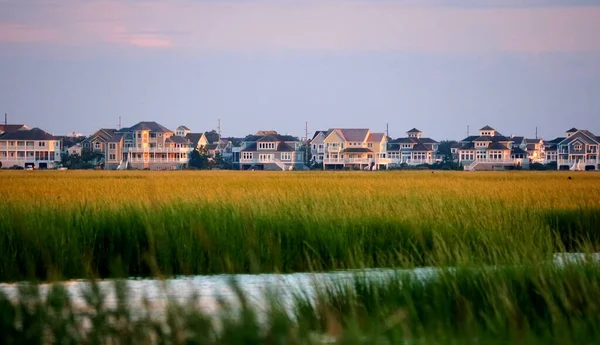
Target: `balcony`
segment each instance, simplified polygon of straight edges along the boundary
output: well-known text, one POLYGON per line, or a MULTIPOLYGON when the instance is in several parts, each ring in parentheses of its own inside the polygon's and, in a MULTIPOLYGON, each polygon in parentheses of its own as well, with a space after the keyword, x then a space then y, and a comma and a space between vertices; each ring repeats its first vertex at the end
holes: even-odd
POLYGON ((123 148, 123 152, 126 153, 159 153, 157 154, 164 153, 189 153, 193 150, 192 149, 187 147, 179 148, 143 148, 129 147, 125 147, 127 148, 123 148))
POLYGON ((557 165, 567 165, 571 166, 578 163, 580 164, 587 165, 595 165, 600 164, 600 160, 598 159, 558 159, 557 161, 557 165))
POLYGON ((133 163, 186 163, 188 162, 188 158, 133 158, 126 161, 133 163))

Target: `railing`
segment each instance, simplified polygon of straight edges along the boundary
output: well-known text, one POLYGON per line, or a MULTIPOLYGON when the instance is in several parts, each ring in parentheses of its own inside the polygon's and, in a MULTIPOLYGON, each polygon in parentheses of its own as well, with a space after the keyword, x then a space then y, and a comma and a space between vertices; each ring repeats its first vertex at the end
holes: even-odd
POLYGON ((127 147, 123 149, 123 152, 128 153, 128 152, 135 153, 188 153, 192 151, 192 149, 187 147, 183 148, 141 148, 131 147, 127 147))
POLYGON ((337 147, 327 147, 327 152, 340 152, 343 148, 339 146, 335 146, 337 147))
POLYGON ((133 163, 166 163, 171 162, 184 163, 188 162, 188 158, 132 158, 126 161, 133 163))
POLYGON ((569 160, 564 160, 558 159, 557 161, 557 165, 565 165, 582 164, 591 165, 600 164, 600 160, 596 159, 589 159, 569 160))
POLYGON ((323 164, 370 164, 371 162, 375 162, 376 164, 376 160, 372 158, 324 158, 323 160, 323 164))

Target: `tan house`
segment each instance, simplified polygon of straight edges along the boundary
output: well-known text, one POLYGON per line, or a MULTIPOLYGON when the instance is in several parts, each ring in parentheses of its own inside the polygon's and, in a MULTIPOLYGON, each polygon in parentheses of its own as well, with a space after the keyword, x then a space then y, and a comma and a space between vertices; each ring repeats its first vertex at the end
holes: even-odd
POLYGON ((107 167, 110 169, 124 169, 128 167, 136 169, 167 170, 180 169, 187 165, 191 148, 190 142, 186 137, 176 136, 174 132, 155 122, 150 121, 146 122, 141 122, 131 127, 122 129, 115 132, 115 135, 108 140, 109 146, 106 152, 107 158, 107 167))
POLYGON ((2 127, 9 130, 0 136, 0 161, 5 168, 14 166, 25 167, 39 168, 43 169, 48 168, 55 168, 59 166, 61 159, 61 143, 60 139, 38 128, 26 129, 22 128, 12 131, 11 128, 2 127))
POLYGON ((363 129, 355 128, 351 129, 345 128, 337 128, 326 131, 316 132, 311 143, 311 149, 315 162, 323 164, 323 169, 341 169, 345 168, 366 169, 382 169, 386 168, 389 162, 386 157, 387 153, 387 136, 383 133, 374 133, 367 129, 363 129))
POLYGON ((457 149, 458 161, 463 165, 465 170, 501 170, 510 167, 522 166, 523 158, 514 158, 514 155, 522 154, 521 152, 512 154, 511 150, 516 151, 516 148, 513 149, 513 139, 504 136, 490 126, 485 126, 479 130, 479 135, 470 136, 460 141, 461 147, 457 149))

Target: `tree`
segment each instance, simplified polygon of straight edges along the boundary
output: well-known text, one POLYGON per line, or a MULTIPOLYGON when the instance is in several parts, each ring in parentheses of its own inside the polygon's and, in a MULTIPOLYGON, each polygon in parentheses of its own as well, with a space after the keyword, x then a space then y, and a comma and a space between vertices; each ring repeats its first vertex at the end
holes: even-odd
POLYGON ((198 149, 196 149, 190 154, 189 165, 190 167, 198 169, 207 169, 209 164, 208 160, 208 156, 206 154, 202 154, 198 149))

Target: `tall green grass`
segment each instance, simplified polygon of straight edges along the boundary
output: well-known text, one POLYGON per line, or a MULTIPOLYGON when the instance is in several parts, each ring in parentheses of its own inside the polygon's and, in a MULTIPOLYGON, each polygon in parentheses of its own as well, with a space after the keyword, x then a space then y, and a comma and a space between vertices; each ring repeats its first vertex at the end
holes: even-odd
POLYGON ((234 301, 220 300, 220 313, 212 314, 204 311, 194 298, 181 302, 171 300, 165 309, 155 309, 148 304, 141 306, 132 305, 128 297, 130 292, 122 282, 115 282, 117 304, 110 306, 106 301, 106 293, 96 284, 91 284, 84 292, 85 305, 76 305, 63 285, 55 284, 47 295, 42 295, 36 285, 20 284, 17 298, 9 298, 0 292, 0 343, 5 344, 234 344, 560 344, 596 344, 600 336, 600 271, 596 263, 558 266, 548 265, 528 265, 500 268, 473 267, 444 270, 426 278, 400 273, 383 280, 359 274, 348 284, 334 280, 318 284, 316 296, 297 295, 289 308, 283 307, 288 302, 272 294, 259 310, 238 287, 233 285, 237 297, 234 301))
POLYGON ((0 281, 97 277, 309 271, 367 267, 453 266, 480 264, 514 264, 549 260, 555 251, 594 251, 600 248, 600 174, 579 173, 570 181, 564 173, 431 173, 415 172, 341 173, 163 172, 1 172, 4 202, 0 206, 0 281))

